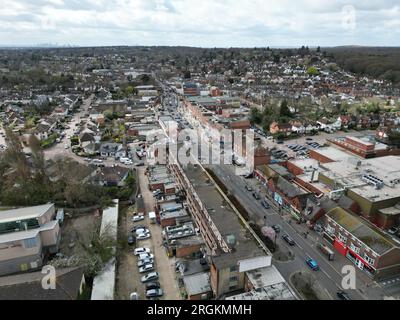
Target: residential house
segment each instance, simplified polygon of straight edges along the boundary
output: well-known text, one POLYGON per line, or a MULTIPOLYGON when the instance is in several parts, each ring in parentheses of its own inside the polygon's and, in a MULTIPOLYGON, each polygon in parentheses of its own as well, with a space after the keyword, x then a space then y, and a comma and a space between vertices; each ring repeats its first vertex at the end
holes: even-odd
POLYGON ((126 157, 127 153, 127 151, 125 147, 121 144, 115 143, 103 143, 100 148, 100 155, 103 157, 110 157, 119 158, 126 157))

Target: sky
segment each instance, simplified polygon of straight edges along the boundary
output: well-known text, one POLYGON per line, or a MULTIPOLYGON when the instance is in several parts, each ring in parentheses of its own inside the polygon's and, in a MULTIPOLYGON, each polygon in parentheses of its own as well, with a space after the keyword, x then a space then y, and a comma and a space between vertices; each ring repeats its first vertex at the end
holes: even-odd
POLYGON ((400 46, 400 0, 394 0, 212 0, 0 0, 0 46, 28 46, 46 44, 85 46, 139 45, 215 47, 297 47, 302 45, 315 46, 361 45, 370 46, 400 46))

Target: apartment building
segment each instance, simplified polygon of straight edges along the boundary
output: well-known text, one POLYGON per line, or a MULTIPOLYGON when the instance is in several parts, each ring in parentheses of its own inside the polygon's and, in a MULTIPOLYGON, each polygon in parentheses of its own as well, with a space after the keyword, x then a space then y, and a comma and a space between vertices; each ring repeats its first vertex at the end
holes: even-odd
POLYGON ((55 218, 56 213, 54 204, 46 204, 46 205, 16 209, 4 211, 0 211, 0 276, 37 269, 41 267, 47 255, 57 253, 61 237, 59 223, 55 218))
POLYGON ((207 250, 206 254, 211 263, 210 277, 212 290, 215 297, 219 297, 236 291, 245 289, 245 273, 248 271, 270 266, 272 258, 267 249, 257 242, 251 230, 241 223, 233 208, 228 204, 214 183, 200 165, 189 165, 184 169, 177 163, 170 166, 180 188, 186 193, 188 208, 204 240, 207 250))

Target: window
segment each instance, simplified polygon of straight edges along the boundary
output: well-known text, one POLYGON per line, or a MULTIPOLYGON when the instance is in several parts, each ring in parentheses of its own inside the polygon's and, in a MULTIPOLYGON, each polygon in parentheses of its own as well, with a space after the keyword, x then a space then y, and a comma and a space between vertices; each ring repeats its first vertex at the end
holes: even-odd
POLYGON ((351 250, 355 253, 359 254, 360 252, 360 248, 356 246, 352 243, 351 243, 349 247, 350 249, 351 250))
POLYGON ((373 265, 375 264, 375 260, 368 256, 369 255, 364 254, 364 259, 368 264, 373 265))
POLYGON ((335 228, 329 225, 327 225, 326 228, 326 232, 329 234, 334 235, 335 233, 335 228))
POLYGON ((28 239, 24 240, 24 247, 27 249, 33 248, 37 247, 37 242, 36 238, 30 238, 32 239, 28 239))
POLYGON ((238 282, 238 276, 233 276, 231 277, 230 278, 230 282, 238 282))
POLYGON ((345 235, 339 234, 339 239, 342 243, 346 243, 347 241, 347 237, 343 236, 345 235))

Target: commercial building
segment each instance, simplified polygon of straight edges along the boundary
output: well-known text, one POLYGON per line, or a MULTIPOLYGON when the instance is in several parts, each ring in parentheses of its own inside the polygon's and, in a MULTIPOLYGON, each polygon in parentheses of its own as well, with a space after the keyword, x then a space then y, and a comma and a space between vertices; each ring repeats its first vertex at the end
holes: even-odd
POLYGON ((324 236, 336 249, 340 253, 354 263, 357 267, 376 279, 382 279, 391 277, 399 274, 400 270, 400 249, 399 244, 388 237, 371 224, 357 216, 337 206, 326 214, 326 224, 324 236))
POLYGON ((364 217, 380 227, 385 228, 389 228, 400 224, 400 213, 397 207, 400 202, 400 157, 392 156, 354 161, 326 163, 322 165, 319 174, 319 181, 330 187, 332 191, 341 190, 351 199, 357 202, 360 207, 360 212, 364 217))
POLYGON ((46 205, 9 210, 4 211, 0 211, 0 275, 5 275, 39 269, 43 264, 48 255, 57 253, 58 252, 61 235, 60 231, 59 222, 55 219, 56 213, 54 204, 46 204, 46 205))
POLYGON ((211 286, 215 297, 220 297, 225 294, 245 288, 245 272, 259 268, 270 266, 272 258, 268 250, 263 246, 261 241, 257 241, 249 227, 240 223, 238 213, 231 207, 215 184, 200 165, 188 165, 184 170, 178 163, 170 166, 182 191, 186 193, 188 208, 206 244, 206 253, 211 262, 211 286))

